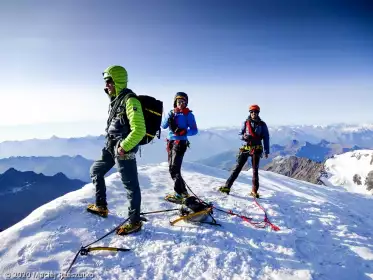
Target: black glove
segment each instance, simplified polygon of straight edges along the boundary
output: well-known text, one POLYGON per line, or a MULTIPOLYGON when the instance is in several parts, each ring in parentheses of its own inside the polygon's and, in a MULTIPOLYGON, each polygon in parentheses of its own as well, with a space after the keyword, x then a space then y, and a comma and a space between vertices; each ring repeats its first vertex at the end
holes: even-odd
POLYGON ((173 116, 172 118, 171 116, 168 120, 169 127, 172 132, 176 132, 175 131, 177 128, 176 124, 175 124, 173 116))

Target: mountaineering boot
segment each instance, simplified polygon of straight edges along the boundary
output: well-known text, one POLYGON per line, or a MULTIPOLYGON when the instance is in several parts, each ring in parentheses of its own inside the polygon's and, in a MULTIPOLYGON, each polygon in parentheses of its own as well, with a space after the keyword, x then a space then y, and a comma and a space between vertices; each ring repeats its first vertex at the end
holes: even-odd
POLYGON ((220 192, 225 193, 226 193, 228 196, 230 192, 230 188, 225 186, 221 186, 219 189, 220 192))
POLYGON ((255 198, 260 198, 260 197, 259 193, 254 193, 256 192, 251 191, 250 196, 253 196, 255 198))
POLYGON ((169 201, 170 202, 178 204, 182 204, 185 199, 189 197, 189 194, 185 193, 181 194, 181 195, 175 192, 174 194, 170 194, 166 195, 165 200, 169 201))
POLYGON ((129 223, 125 225, 120 226, 116 231, 117 234, 120 235, 126 235, 140 231, 142 227, 142 221, 138 221, 140 222, 133 223, 129 223))
POLYGON ((108 216, 108 211, 107 207, 102 206, 98 206, 95 204, 89 204, 87 208, 87 211, 94 214, 98 215, 105 218, 108 216))

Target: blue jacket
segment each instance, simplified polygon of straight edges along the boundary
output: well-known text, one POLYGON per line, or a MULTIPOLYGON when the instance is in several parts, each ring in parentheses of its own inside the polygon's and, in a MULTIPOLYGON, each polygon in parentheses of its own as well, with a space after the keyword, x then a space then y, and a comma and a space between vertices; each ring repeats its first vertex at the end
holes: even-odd
POLYGON ((172 140, 188 140, 187 136, 192 136, 197 134, 198 130, 194 115, 191 110, 186 114, 185 114, 181 112, 175 112, 174 114, 174 110, 171 110, 166 117, 162 122, 161 126, 164 130, 165 129, 169 127, 169 123, 168 121, 170 117, 171 117, 173 113, 175 118, 175 123, 177 124, 178 128, 187 130, 187 134, 185 135, 179 136, 181 135, 175 135, 170 129, 168 134, 167 139, 172 140))
POLYGON ((247 128, 246 123, 249 120, 254 133, 260 137, 260 141, 259 139, 250 138, 251 145, 262 145, 262 139, 264 143, 264 153, 268 154, 270 153, 269 142, 269 133, 268 128, 265 122, 260 119, 258 120, 260 121, 254 121, 249 118, 242 124, 239 134, 240 135, 240 139, 245 141, 243 138, 244 135, 250 135, 250 133, 247 128))

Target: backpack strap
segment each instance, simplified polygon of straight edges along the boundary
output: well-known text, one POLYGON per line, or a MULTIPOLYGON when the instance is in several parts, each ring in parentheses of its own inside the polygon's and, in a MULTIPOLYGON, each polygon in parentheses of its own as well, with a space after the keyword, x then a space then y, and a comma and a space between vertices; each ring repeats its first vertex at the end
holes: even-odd
POLYGON ((109 126, 116 114, 116 112, 119 107, 122 104, 123 100, 125 104, 129 97, 136 97, 136 94, 132 92, 133 91, 125 87, 125 90, 124 88, 113 102, 115 102, 114 103, 110 110, 109 115, 107 122, 107 126, 105 130, 107 132, 108 132, 109 126))
POLYGON ((124 97, 124 101, 123 99, 124 103, 126 103, 128 99, 133 97, 137 97, 137 95, 133 92, 132 91, 128 92, 124 97))

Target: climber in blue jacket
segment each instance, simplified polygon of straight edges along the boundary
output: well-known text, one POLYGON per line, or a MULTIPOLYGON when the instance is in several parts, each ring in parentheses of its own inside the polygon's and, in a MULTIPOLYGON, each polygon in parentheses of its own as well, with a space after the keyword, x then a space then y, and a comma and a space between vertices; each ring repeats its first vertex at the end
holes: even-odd
POLYGON ((167 146, 169 170, 171 177, 174 182, 174 194, 170 194, 165 197, 166 200, 176 203, 182 203, 183 199, 187 198, 189 195, 185 185, 185 183, 181 175, 181 167, 184 155, 189 145, 188 136, 193 136, 197 134, 198 130, 194 115, 188 107, 188 95, 183 92, 177 92, 174 98, 174 109, 171 110, 160 126, 164 129, 169 128, 169 132, 167 136, 167 146))

